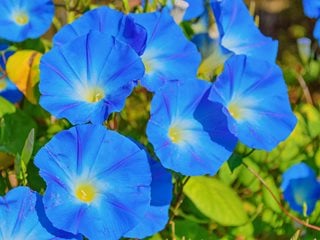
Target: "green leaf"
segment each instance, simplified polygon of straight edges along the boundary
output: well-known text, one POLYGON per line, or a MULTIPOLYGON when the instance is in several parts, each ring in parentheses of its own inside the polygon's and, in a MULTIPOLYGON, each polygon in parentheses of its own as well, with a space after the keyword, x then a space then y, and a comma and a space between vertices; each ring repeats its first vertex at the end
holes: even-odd
POLYGON ((27 166, 31 158, 33 150, 34 144, 34 132, 35 132, 34 128, 32 128, 28 135, 28 136, 25 142, 24 147, 21 154, 21 161, 24 162, 25 166, 27 166))
POLYGON ((218 179, 206 177, 192 177, 186 185, 184 189, 184 192, 201 212, 208 217, 218 223, 224 226, 239 226, 244 224, 249 220, 243 206, 242 201, 233 189, 225 185, 220 181, 218 179))
MULTIPOLYGON (((263 187, 262 190, 262 192, 264 203, 274 211, 278 213, 280 213, 282 212, 280 208, 271 194, 266 188, 267 187, 263 187)), ((272 192, 275 196, 278 201, 280 201, 280 193, 278 188, 272 176, 268 176, 270 177, 265 178, 265 181, 269 187, 272 192)))
POLYGON ((291 240, 299 240, 300 238, 301 233, 301 229, 298 229, 295 233, 290 239, 291 240))
POLYGON ((176 220, 174 224, 176 238, 177 240, 190 239, 198 239, 213 240, 218 239, 217 237, 212 234, 209 234, 209 231, 203 227, 202 226, 190 221, 184 220, 176 220))
POLYGON ((34 146, 34 129, 31 129, 25 142, 21 155, 21 157, 18 153, 15 160, 15 169, 16 175, 19 180, 22 180, 24 185, 26 185, 27 181, 27 166, 31 158, 34 146))
POLYGON ((238 154, 234 153, 233 153, 230 158, 229 158, 227 162, 231 172, 233 173, 233 172, 236 168, 240 166, 243 160, 242 156, 238 154))
POLYGON ((0 98, 0 118, 4 116, 6 114, 14 113, 16 110, 15 106, 11 103, 5 99, 1 97, 0 98))
POLYGON ((32 128, 37 128, 37 126, 33 119, 17 108, 15 113, 9 114, 4 115, 2 119, 0 119, 0 152, 9 153, 7 154, 16 155, 17 153, 21 153, 25 143, 25 139, 27 139, 29 133, 32 128))

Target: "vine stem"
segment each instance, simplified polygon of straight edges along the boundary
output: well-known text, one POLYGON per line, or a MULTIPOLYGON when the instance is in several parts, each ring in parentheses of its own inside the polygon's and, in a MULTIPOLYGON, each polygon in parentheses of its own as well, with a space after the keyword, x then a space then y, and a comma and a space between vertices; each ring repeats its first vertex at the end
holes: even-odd
POLYGON ((310 224, 291 214, 282 204, 280 200, 278 200, 274 193, 273 193, 271 189, 260 175, 256 172, 248 165, 244 162, 241 163, 261 182, 270 194, 284 214, 286 215, 292 220, 306 227, 320 232, 320 227, 312 224, 310 224))
POLYGON ((181 189, 180 187, 176 200, 177 199, 174 205, 173 206, 172 213, 173 213, 170 218, 169 221, 169 223, 173 221, 176 215, 176 212, 182 203, 183 201, 184 196, 183 193, 183 189, 187 182, 189 181, 190 177, 191 176, 189 176, 185 178, 181 185, 181 189))
POLYGON ((177 210, 178 210, 182 203, 184 198, 183 189, 185 185, 186 185, 190 178, 190 176, 189 176, 185 178, 182 183, 179 184, 180 186, 179 192, 178 192, 175 204, 174 203, 172 209, 171 207, 172 214, 168 222, 167 226, 171 226, 171 236, 172 240, 176 240, 175 233, 175 225, 174 221, 173 221, 177 214, 177 210))

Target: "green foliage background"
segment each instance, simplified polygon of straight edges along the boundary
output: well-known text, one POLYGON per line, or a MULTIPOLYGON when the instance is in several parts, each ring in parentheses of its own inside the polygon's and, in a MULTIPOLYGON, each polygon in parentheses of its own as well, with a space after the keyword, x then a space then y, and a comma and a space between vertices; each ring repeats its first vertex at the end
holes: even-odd
MULTIPOLYGON (((163 231, 149 238, 153 240, 170 239, 183 240, 192 239, 239 239, 320 239, 320 233, 292 221, 275 200, 279 200, 286 210, 303 221, 320 226, 320 202, 310 217, 292 212, 282 199, 280 187, 282 173, 292 164, 304 161, 314 168, 320 177, 320 80, 320 62, 318 58, 319 47, 313 40, 313 55, 304 63, 299 56, 296 41, 300 37, 306 36, 312 38, 314 21, 303 16, 301 1, 290 1, 289 6, 273 11, 263 8, 262 1, 257 1, 256 11, 262 31, 280 40, 280 49, 278 61, 284 72, 284 76, 289 86, 290 96, 295 113, 299 120, 296 128, 288 139, 271 152, 253 151, 240 144, 232 157, 225 163, 216 176, 212 177, 203 176, 187 178, 173 172, 175 186, 169 223, 163 231), (311 96, 311 102, 306 95, 306 91, 301 86, 301 79, 306 83, 311 96), (266 186, 251 171, 255 171, 265 182, 266 186)), ((38 174, 38 170, 33 163, 33 158, 37 151, 55 134, 71 126, 65 119, 57 120, 44 110, 37 104, 32 104, 25 99, 17 107, 0 97, 0 191, 2 195, 17 184, 29 186, 40 193, 44 191, 45 184, 38 174)), ((111 116, 105 124, 110 128, 138 140, 153 150, 145 135, 145 129, 149 114, 149 105, 152 95, 142 88, 137 88, 128 99, 124 110, 111 116)), ((100 4, 108 4, 126 12, 144 10, 133 1, 92 1, 88 0, 70 1, 56 1, 56 15, 52 27, 46 35, 38 40, 31 40, 15 45, 15 49, 33 49, 43 53, 50 47, 53 34, 63 25, 71 21, 85 11, 100 4)), ((192 34, 190 24, 185 22, 180 24, 189 38, 192 34)), ((278 1, 264 1, 273 4, 278 1)))

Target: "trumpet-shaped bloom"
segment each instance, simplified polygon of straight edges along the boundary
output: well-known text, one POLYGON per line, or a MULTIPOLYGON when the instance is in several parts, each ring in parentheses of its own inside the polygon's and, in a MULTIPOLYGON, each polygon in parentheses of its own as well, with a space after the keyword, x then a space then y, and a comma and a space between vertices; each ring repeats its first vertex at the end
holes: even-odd
POLYGON ((158 162, 154 161, 153 159, 149 158, 149 162, 152 176, 151 189, 151 201, 150 206, 141 222, 134 228, 124 235, 131 238, 137 238, 141 239, 154 234, 162 230, 168 222, 169 216, 168 212, 169 210, 172 197, 172 191, 173 187, 172 182, 172 177, 170 173, 158 162))
POLYGON ((131 15, 137 23, 141 25, 146 29, 148 37, 145 50, 141 57, 146 69, 144 77, 141 80, 141 84, 149 90, 154 91, 158 90, 162 85, 168 81, 176 79, 182 79, 186 81, 196 75, 198 66, 199 66, 201 56, 200 55, 193 43, 187 40, 179 26, 174 22, 167 8, 166 8, 159 12, 140 14, 133 14, 131 15))
POLYGON ((217 23, 220 36, 221 45, 228 50, 238 55, 241 54, 252 57, 269 61, 274 62, 277 56, 278 42, 264 36, 256 26, 253 19, 243 1, 244 0, 213 0, 211 4, 217 23))
POLYGON ((52 0, 34 0, 30 1, 26 0, 2 0, 0 6, 0 37, 8 40, 16 42, 20 42, 28 38, 35 38, 39 37, 46 32, 49 28, 51 24, 54 14, 54 6, 52 0))
POLYGON ((216 71, 219 67, 223 66, 224 62, 231 56, 233 55, 233 53, 225 49, 221 44, 219 40, 220 39, 211 38, 208 33, 203 33, 199 34, 196 34, 193 38, 192 40, 196 45, 201 53, 202 57, 202 61, 198 70, 198 74, 203 78, 207 79, 211 79, 216 71))
POLYGON ((303 163, 299 163, 292 166, 283 173, 282 180, 281 189, 283 190, 284 198, 289 204, 292 209, 303 214, 305 209, 307 215, 310 215, 314 209, 317 202, 320 198, 320 184, 318 181, 314 171, 307 164, 303 163))
POLYGON ((312 18, 319 18, 320 16, 320 2, 316 0, 304 0, 302 1, 303 5, 304 14, 309 17, 312 18))
POLYGON ((195 80, 192 82, 187 82, 183 83, 178 81, 169 82, 154 95, 151 105, 151 117, 147 126, 147 135, 154 148, 156 153, 164 167, 168 168, 186 175, 192 175, 215 174, 222 164, 229 158, 236 144, 237 140, 228 130, 226 117, 222 111, 222 105, 218 103, 214 103, 207 100, 209 90, 211 85, 205 81, 195 80))
POLYGON ((54 45, 59 46, 71 41, 80 36, 88 33, 93 30, 101 32, 105 32, 113 36, 118 40, 126 43, 132 47, 139 55, 143 53, 145 46, 147 34, 144 28, 138 24, 135 23, 133 19, 129 16, 125 15, 121 12, 111 9, 107 7, 101 7, 96 9, 89 11, 76 20, 70 24, 66 25, 62 28, 59 31, 54 37, 54 45))
POLYGON ((136 52, 130 47, 107 34, 94 31, 79 37, 61 47, 54 48, 48 52, 42 57, 40 65, 40 91, 42 95, 40 99, 40 103, 43 107, 54 115, 59 118, 65 117, 74 124, 90 122, 95 123, 102 123, 108 116, 112 112, 119 111, 123 108, 126 98, 131 92, 135 81, 144 75, 144 66, 136 52))
POLYGON ((213 85, 209 97, 211 101, 221 103, 225 108, 225 112, 228 118, 230 131, 234 133, 239 139, 242 142, 250 147, 255 148, 269 150, 273 149, 278 143, 288 137, 295 126, 296 122, 296 118, 292 112, 289 101, 286 86, 280 69, 274 64, 240 55, 231 57, 225 64, 224 70, 213 85))
MULTIPOLYGON (((13 103, 17 103, 18 102, 22 99, 23 95, 14 84, 12 81, 0 72, 0 96, 4 98, 13 103)), ((0 66, 4 71, 6 68, 5 64, 6 60, 14 53, 11 51, 6 51, 4 52, 0 52, 0 66)), ((1 49, 5 50, 8 46, 7 45, 3 45, 3 48, 1 49)))
MULTIPOLYGON (((48 232, 44 225, 49 224, 42 221, 43 219, 44 209, 39 207, 39 201, 41 201, 41 196, 26 187, 18 187, 9 191, 4 197, 0 197, 0 239, 22 239, 26 240, 43 239, 61 239, 56 236, 48 232)), ((56 228, 55 233, 57 234, 63 239, 76 239, 71 234, 60 232, 56 228)))
POLYGON ((38 153, 35 158, 35 164, 40 168, 40 174, 46 182, 47 186, 43 199, 45 210, 48 218, 56 228, 65 230, 74 234, 80 233, 90 239, 118 239, 136 225, 143 217, 150 203, 150 191, 151 175, 147 157, 144 151, 131 141, 118 133, 108 130, 101 125, 79 125, 68 130, 62 131, 52 138, 38 153))

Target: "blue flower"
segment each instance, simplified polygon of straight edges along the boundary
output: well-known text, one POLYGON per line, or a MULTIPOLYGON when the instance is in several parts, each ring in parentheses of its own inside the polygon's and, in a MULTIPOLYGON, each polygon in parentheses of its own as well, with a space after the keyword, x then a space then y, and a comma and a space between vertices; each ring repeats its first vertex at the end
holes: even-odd
POLYGON ((217 23, 221 45, 226 49, 237 55, 242 54, 248 56, 273 62, 275 61, 277 54, 278 46, 278 42, 264 36, 256 26, 253 19, 243 1, 244 0, 213 0, 211 4, 217 23))
POLYGON ((155 93, 151 105, 151 117, 147 126, 147 134, 148 138, 153 145, 155 152, 159 158, 164 167, 168 168, 186 175, 192 175, 215 174, 222 164, 229 158, 236 144, 237 140, 228 130, 226 117, 222 112, 222 105, 217 103, 213 103, 207 100, 209 90, 211 85, 204 81, 194 79, 194 81, 184 83, 177 81, 168 82, 162 89, 155 93))
MULTIPOLYGON (((0 197, 0 239, 22 239, 26 240, 43 239, 59 239, 56 236, 49 233, 40 220, 44 210, 38 207, 38 202, 41 201, 41 196, 26 187, 18 187, 9 191, 4 197, 0 197)), ((63 239, 72 238, 73 237, 66 234, 60 233, 60 235, 63 239)), ((58 229, 55 233, 59 234, 58 229)))
POLYGON ((198 48, 201 53, 202 57, 202 61, 200 67, 199 65, 198 73, 202 78, 207 79, 211 79, 215 74, 219 68, 219 67, 223 66, 224 62, 230 57, 234 54, 233 53, 224 48, 221 44, 219 39, 211 38, 208 33, 199 33, 201 34, 197 34, 192 38, 192 42, 194 42, 198 48))
POLYGON ((54 227, 76 234, 80 233, 90 239, 118 239, 139 223, 150 205, 150 191, 151 175, 147 157, 144 151, 131 141, 118 133, 111 131, 100 125, 79 125, 68 130, 63 131, 54 136, 37 154, 35 158, 35 164, 40 170, 40 174, 46 182, 47 188, 44 194, 43 201, 47 217, 52 222, 54 227))
MULTIPOLYGON (((183 18, 183 20, 185 20, 187 21, 198 17, 205 12, 205 0, 185 0, 185 2, 187 2, 189 6, 188 7, 183 18)), ((171 0, 169 0, 166 2, 166 6, 170 9, 172 9, 174 6, 173 2, 175 2, 171 0)))
POLYGON ((160 231, 165 227, 167 223, 169 218, 168 213, 170 205, 172 198, 172 191, 173 187, 172 182, 172 177, 170 173, 159 163, 149 157, 149 162, 152 176, 151 189, 151 201, 150 206, 146 213, 144 217, 138 225, 127 233, 124 236, 132 238, 137 238, 141 239, 154 234, 160 231))
POLYGON ((145 29, 140 25, 135 23, 133 19, 129 16, 125 15, 121 12, 111 9, 107 7, 101 7, 96 9, 89 11, 76 20, 71 24, 69 24, 60 29, 58 33, 54 37, 53 41, 55 46, 60 46, 66 43, 71 41, 80 36, 86 34, 91 31, 94 30, 101 32, 105 32, 115 37, 117 40, 122 41, 130 45, 140 55, 144 51, 147 35, 145 29))
POLYGON ((146 72, 144 76, 141 80, 141 85, 151 91, 155 91, 168 81, 176 79, 182 79, 187 81, 195 76, 200 62, 201 57, 193 43, 187 40, 179 26, 174 22, 167 8, 166 8, 159 12, 140 14, 132 14, 131 16, 134 18, 135 22, 141 25, 146 29, 148 37, 146 47, 144 52, 141 56, 145 66, 146 72))
POLYGON ((319 18, 320 16, 320 2, 317 0, 304 0, 302 1, 303 5, 304 14, 309 17, 312 18, 319 18))
POLYGON ((0 68, 2 71, 0 71, 0 96, 4 98, 13 103, 17 103, 18 102, 22 99, 23 95, 9 78, 2 72, 6 70, 5 61, 15 52, 9 51, 1 51, 6 50, 8 46, 4 44, 5 45, 2 45, 2 50, 1 49, 0 52, 0 68))
POLYGON ((313 33, 315 39, 317 39, 317 40, 320 45, 320 20, 319 18, 316 22, 313 33))
POLYGON ((314 171, 307 164, 303 163, 299 163, 292 166, 283 173, 282 180, 281 188, 284 195, 284 199, 288 202, 290 207, 294 210, 303 214, 305 209, 308 216, 312 213, 318 200, 320 200, 320 184, 318 181, 314 171))
POLYGON ((228 118, 230 131, 234 133, 239 139, 242 142, 250 147, 259 149, 272 150, 281 141, 288 137, 295 126, 297 120, 292 112, 289 101, 286 86, 280 69, 274 64, 264 61, 240 55, 231 57, 225 64, 222 74, 218 77, 211 90, 209 100, 220 103, 225 106, 225 113, 228 118))
POLYGON ((136 52, 130 47, 107 34, 94 31, 88 34, 81 36, 66 44, 60 47, 56 47, 51 50, 42 57, 40 65, 40 91, 42 95, 40 99, 40 103, 43 107, 54 115, 59 118, 65 117, 74 124, 90 122, 99 124, 106 120, 109 114, 122 109, 127 96, 131 93, 134 83, 133 81, 141 78, 144 73, 144 66, 136 52))
POLYGON ((52 0, 2 0, 0 6, 0 38, 16 42, 20 42, 28 38, 37 38, 46 32, 49 28, 51 24, 54 14, 54 6, 52 0))

